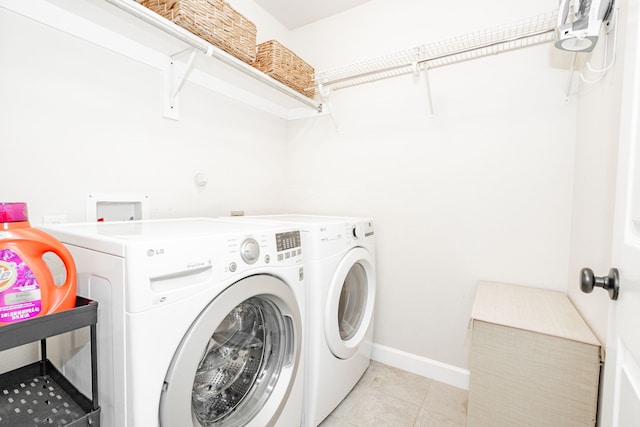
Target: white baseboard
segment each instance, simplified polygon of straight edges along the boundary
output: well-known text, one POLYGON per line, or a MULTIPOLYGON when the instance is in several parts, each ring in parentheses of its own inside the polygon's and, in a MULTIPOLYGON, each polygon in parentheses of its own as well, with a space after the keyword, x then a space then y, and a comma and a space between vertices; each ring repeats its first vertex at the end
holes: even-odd
POLYGON ((375 361, 427 377, 436 381, 467 390, 469 389, 469 371, 458 367, 402 351, 389 347, 373 343, 372 354, 371 358, 375 361))

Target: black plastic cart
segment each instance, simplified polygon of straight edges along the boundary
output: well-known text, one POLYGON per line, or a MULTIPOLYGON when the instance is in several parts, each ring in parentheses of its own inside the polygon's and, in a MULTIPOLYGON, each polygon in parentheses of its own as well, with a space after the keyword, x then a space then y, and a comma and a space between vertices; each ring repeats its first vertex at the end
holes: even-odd
POLYGON ((96 338, 97 302, 78 296, 75 308, 61 312, 39 317, 0 327, 0 351, 41 340, 41 360, 0 375, 0 427, 26 427, 43 426, 68 427, 100 427, 100 408, 98 402, 98 388, 96 338), (63 376, 47 358, 46 349, 46 338, 88 326, 90 327, 92 396, 90 400, 85 396, 63 376))

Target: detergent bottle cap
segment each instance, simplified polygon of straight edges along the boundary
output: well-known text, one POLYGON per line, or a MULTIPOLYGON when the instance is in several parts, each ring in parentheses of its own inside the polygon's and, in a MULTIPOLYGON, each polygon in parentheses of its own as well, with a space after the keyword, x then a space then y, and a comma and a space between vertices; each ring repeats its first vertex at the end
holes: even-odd
POLYGON ((28 221, 27 203, 8 203, 0 202, 0 223, 19 222, 28 221))

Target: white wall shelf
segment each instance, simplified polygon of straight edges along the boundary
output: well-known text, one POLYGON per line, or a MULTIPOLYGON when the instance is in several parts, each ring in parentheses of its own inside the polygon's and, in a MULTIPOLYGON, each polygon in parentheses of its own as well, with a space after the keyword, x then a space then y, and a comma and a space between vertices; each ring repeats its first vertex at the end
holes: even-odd
POLYGON ((0 0, 0 7, 66 33, 163 71, 164 81, 165 117, 178 119, 178 98, 183 82, 193 83, 253 107, 287 120, 316 116, 322 112, 322 104, 302 95, 142 6, 133 0, 85 0, 80 2, 61 0, 0 0))
POLYGON ((431 112, 433 114, 428 71, 434 68, 548 42, 553 41, 558 12, 554 10, 546 13, 509 24, 465 34, 459 36, 414 47, 357 63, 315 73, 314 78, 314 87, 326 100, 331 90, 337 90, 413 73, 417 82, 420 73, 424 73, 431 112))

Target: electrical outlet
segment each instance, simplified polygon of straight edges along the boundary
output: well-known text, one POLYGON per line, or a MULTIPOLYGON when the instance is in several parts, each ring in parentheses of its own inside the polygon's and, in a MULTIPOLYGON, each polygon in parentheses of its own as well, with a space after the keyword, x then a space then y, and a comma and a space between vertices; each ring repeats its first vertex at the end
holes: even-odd
POLYGON ((43 216, 43 224, 61 224, 67 222, 67 216, 63 214, 59 215, 47 215, 43 216))

